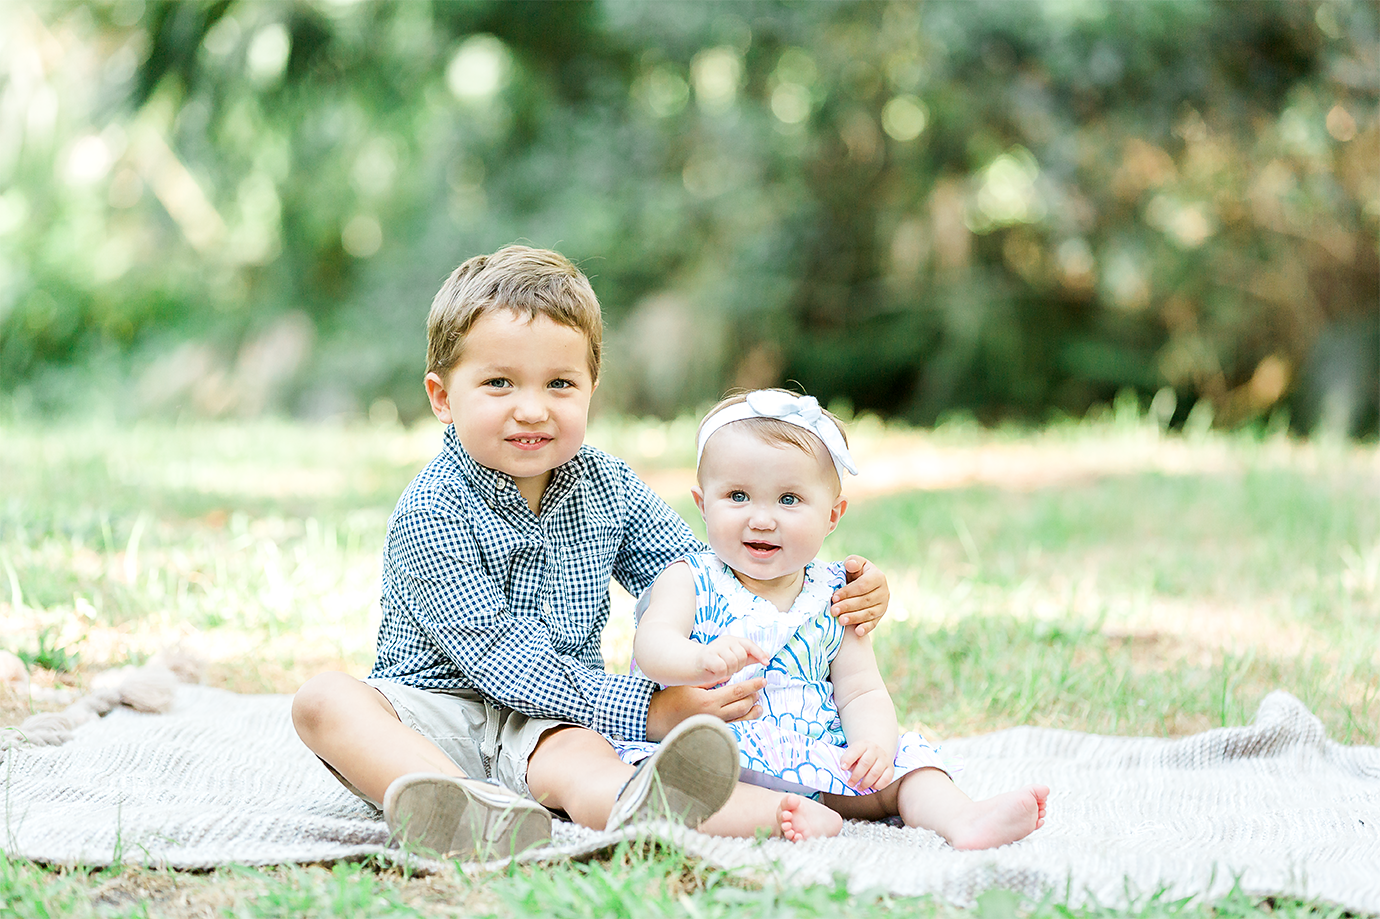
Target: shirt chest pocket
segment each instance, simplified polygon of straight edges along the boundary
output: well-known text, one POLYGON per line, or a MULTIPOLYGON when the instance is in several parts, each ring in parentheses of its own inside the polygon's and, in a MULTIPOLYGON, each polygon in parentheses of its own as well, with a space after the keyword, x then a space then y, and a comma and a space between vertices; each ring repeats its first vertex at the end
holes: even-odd
POLYGON ((536 612, 544 621, 558 651, 572 654, 598 638, 591 633, 601 626, 607 607, 608 589, 613 560, 619 545, 617 533, 592 530, 581 534, 582 538, 563 544, 553 544, 546 547, 547 569, 536 612))
POLYGON ((596 606, 601 605, 607 593, 615 556, 619 547, 618 532, 611 530, 602 530, 586 534, 580 540, 558 547, 559 582, 556 589, 580 606, 588 606, 592 600, 596 606))

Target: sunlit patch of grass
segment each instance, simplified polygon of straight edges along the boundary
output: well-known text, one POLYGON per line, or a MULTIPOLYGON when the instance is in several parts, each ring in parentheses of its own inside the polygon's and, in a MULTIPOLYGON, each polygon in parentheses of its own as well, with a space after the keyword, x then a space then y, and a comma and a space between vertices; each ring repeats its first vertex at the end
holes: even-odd
POLYGON ((88 888, 84 877, 75 877, 43 868, 26 861, 12 859, 0 850, 0 914, 21 919, 92 915, 93 911, 89 908, 88 888))
POLYGON ((387 877, 362 869, 358 864, 340 863, 328 869, 309 870, 291 866, 272 873, 242 872, 241 877, 247 878, 257 889, 224 911, 225 915, 245 919, 293 919, 297 917, 336 917, 359 916, 386 917, 419 917, 425 914, 404 902, 402 894, 387 877))
POLYGON ((944 735, 959 736, 1023 724, 1117 734, 1178 736, 1211 728, 1248 723, 1263 697, 1277 688, 1292 692, 1319 715, 1332 738, 1348 743, 1375 744, 1380 716, 1380 669, 1367 663, 1344 671, 1319 658, 1276 658, 1254 652, 1194 655, 1175 639, 1111 637, 1093 624, 1022 619, 1006 616, 973 616, 939 628, 903 625, 888 627, 877 644, 879 660, 903 722, 922 723, 944 735))
POLYGON ((36 646, 31 648, 19 647, 15 655, 30 668, 37 667, 57 673, 66 673, 74 671, 77 667, 79 655, 58 644, 54 638, 55 629, 51 626, 40 631, 37 637, 36 646))
POLYGON ((288 691, 326 664, 362 672, 372 656, 380 548, 391 504, 440 439, 436 430, 310 428, 266 423, 120 431, 7 431, 0 439, 0 476, 8 483, 0 508, 0 635, 0 644, 45 666, 42 650, 80 658, 86 670, 139 661, 170 645, 180 645, 240 675, 226 683, 240 689, 288 691))
POLYGON ((1349 743, 1373 743, 1380 734, 1380 650, 1372 638, 1380 629, 1380 596, 1369 563, 1380 542, 1380 483, 1373 452, 1266 451, 1250 439, 1219 438, 1210 445, 1229 460, 1226 471, 1116 472, 1059 487, 1007 490, 999 482, 943 491, 912 491, 856 501, 825 552, 866 554, 891 574, 896 607, 881 627, 878 649, 901 709, 949 734, 1027 722, 1118 733, 1179 734, 1248 719, 1259 699, 1275 687, 1290 690, 1316 710, 1334 737, 1349 743))

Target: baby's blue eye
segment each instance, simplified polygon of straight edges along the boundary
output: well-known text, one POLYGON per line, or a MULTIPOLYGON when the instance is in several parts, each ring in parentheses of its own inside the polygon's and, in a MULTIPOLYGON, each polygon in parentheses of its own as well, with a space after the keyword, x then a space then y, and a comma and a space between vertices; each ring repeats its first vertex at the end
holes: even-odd
POLYGON ((729 496, 730 500, 736 503, 742 503, 747 501, 748 497, 746 493, 742 491, 732 491, 729 496))
POLYGON ((797 495, 788 493, 781 496, 780 503, 785 506, 793 506, 799 503, 801 499, 797 495))

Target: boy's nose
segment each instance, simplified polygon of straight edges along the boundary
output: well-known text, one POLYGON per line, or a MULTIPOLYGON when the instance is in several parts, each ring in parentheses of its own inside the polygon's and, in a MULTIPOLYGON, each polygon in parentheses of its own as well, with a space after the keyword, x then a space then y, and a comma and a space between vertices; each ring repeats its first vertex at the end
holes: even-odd
POLYGON ((524 393, 519 395, 514 406, 514 417, 518 420, 528 422, 538 422, 544 420, 547 413, 545 400, 538 393, 524 393))

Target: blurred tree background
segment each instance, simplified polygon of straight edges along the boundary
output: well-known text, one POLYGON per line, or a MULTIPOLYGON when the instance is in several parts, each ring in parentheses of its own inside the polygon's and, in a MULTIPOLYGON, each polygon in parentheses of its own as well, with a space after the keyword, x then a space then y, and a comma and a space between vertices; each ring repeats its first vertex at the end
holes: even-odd
POLYGON ((825 401, 924 424, 958 411, 988 423, 1081 414, 1129 389, 1166 423, 1269 424, 1361 434, 1376 430, 1380 367, 1380 6, 1369 0, 1289 2, 648 2, 620 0, 580 3, 127 1, 0 6, 0 394, 17 417, 108 410, 118 417, 282 413, 308 417, 423 415, 424 314, 439 283, 464 258, 517 240, 559 249, 584 267, 604 303, 610 348, 599 409, 666 416, 705 403, 727 387, 797 382, 825 401))

